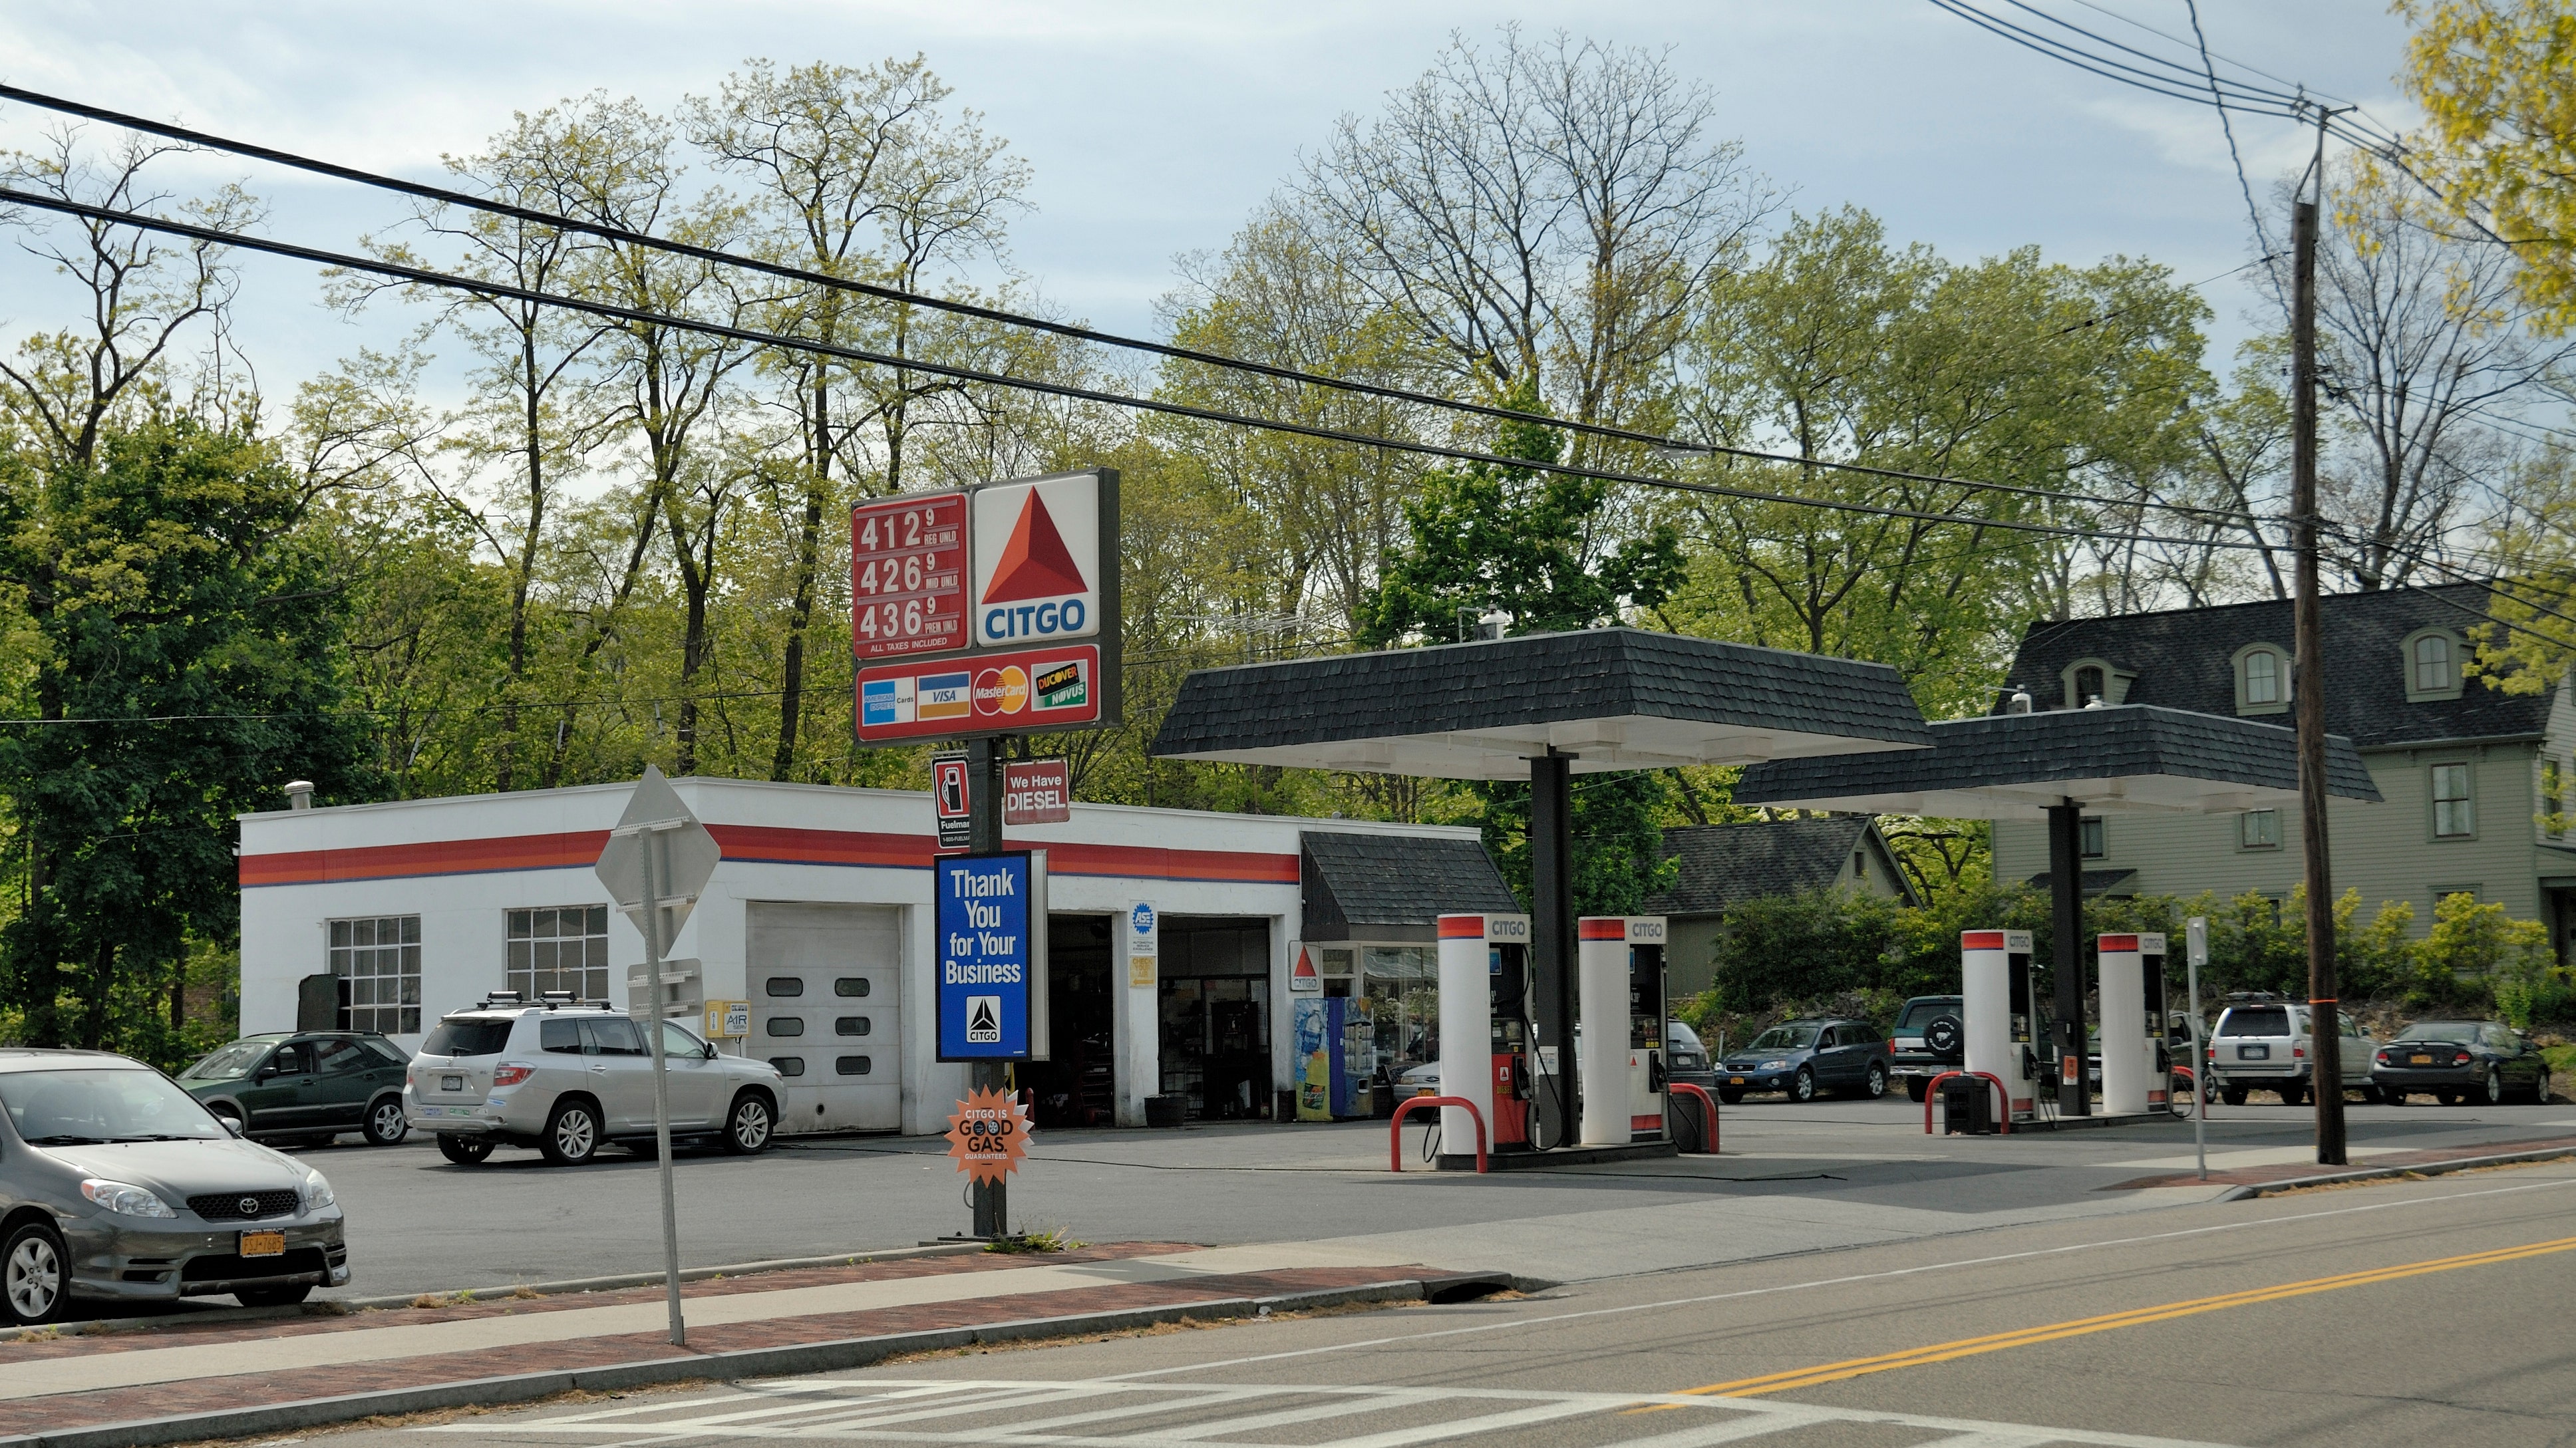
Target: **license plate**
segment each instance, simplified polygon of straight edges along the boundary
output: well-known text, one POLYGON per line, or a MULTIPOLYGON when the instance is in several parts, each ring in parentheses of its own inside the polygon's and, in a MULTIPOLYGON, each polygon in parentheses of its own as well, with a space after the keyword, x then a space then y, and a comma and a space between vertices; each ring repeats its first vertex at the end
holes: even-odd
POLYGON ((2239 1060, 2269 1060, 2269 1045, 2243 1045, 2238 1048, 2239 1060))
POLYGON ((245 1258, 283 1256, 286 1251, 286 1238, 283 1231, 245 1231, 239 1234, 238 1254, 245 1258))
POLYGON ((1745 1084, 1745 1078, 1741 1076, 1730 1076, 1729 1080, 1729 1084, 1739 1086, 1745 1084))
POLYGON ((441 1079, 441 1089, 445 1091, 462 1091, 464 1087, 464 1078, 460 1075, 444 1075, 441 1079))
POLYGON ((2421 1065, 2430 1065, 2432 1058, 2428 1055, 2419 1054, 2410 1056, 2410 1064, 2421 1065))

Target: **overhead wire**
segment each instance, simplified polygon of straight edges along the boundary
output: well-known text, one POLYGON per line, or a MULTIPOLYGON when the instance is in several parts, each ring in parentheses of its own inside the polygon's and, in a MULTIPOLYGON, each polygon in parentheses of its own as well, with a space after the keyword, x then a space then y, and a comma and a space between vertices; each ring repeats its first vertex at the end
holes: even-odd
MULTIPOLYGON (((245 233, 0 187, 0 204, 14 204, 284 257, 403 282, 560 308, 638 325, 668 328, 967 382, 1207 422, 1501 468, 1865 516, 2073 538, 2107 538, 2195 547, 2254 549, 2258 544, 1954 513, 1782 494, 1582 465, 1513 457, 1447 444, 1358 433, 1283 419, 1258 417, 1157 398, 989 371, 628 306, 259 237, 245 233)), ((2124 505, 1999 484, 1971 485, 2099 505, 2124 505)), ((2222 511, 2159 503, 2159 510, 2217 514, 2222 511)), ((1962 480, 1925 478, 1954 485, 1962 480)))
MULTIPOLYGON (((665 238, 592 219, 570 216, 334 163, 288 151, 0 83, 0 98, 243 157, 419 199, 791 281, 1202 365, 1454 413, 1543 426, 1562 432, 1665 451, 1816 469, 1907 482, 2098 503, 2089 495, 2011 485, 1659 435, 1605 424, 1551 417, 1102 331, 1091 327, 831 275, 778 261, 665 238)), ((2208 517, 2210 509, 2151 502, 2156 510, 2208 517)), ((937 367, 900 357, 881 365, 937 372, 937 367)))

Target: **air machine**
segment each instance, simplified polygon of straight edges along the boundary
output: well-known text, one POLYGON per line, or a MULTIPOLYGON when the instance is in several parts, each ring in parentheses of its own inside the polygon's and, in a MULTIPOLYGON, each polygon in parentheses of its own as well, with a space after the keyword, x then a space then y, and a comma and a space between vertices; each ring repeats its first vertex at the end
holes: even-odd
POLYGON ((2035 1045, 2039 1037, 2031 978, 2032 936, 2027 930, 1970 930, 1962 933, 1962 981, 1965 1071, 1996 1077, 2003 1085, 2003 1108, 2015 1122, 2033 1119, 2039 1074, 2035 1045))
POLYGON ((1666 924, 1664 917, 1584 917, 1578 921, 1580 1034, 1578 1038, 1582 1145, 1594 1146, 1663 1140, 1666 1133, 1665 1100, 1666 1033, 1664 963, 1666 924))
MULTIPOLYGON (((1528 997, 1530 918, 1525 915, 1449 914, 1438 917, 1440 1094, 1470 1101, 1482 1116, 1490 1151, 1531 1150, 1531 1099, 1534 1087, 1528 997)), ((1463 1109, 1442 1107, 1441 1140, 1462 1153, 1477 1139, 1477 1128, 1463 1109)))
POLYGON ((2135 1114, 2169 1109, 2171 1060, 2165 1043, 2164 938, 2162 934, 2101 934, 2097 940, 2101 1012, 2102 1089, 2107 1114, 2135 1114))

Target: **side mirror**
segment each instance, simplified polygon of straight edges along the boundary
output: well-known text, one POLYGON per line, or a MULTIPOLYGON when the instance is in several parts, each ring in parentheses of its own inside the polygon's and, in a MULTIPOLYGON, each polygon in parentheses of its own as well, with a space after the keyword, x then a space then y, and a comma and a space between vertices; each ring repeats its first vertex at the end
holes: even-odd
POLYGON ((218 1116, 219 1120, 232 1138, 239 1139, 244 1136, 244 1125, 239 1121, 227 1116, 218 1116))

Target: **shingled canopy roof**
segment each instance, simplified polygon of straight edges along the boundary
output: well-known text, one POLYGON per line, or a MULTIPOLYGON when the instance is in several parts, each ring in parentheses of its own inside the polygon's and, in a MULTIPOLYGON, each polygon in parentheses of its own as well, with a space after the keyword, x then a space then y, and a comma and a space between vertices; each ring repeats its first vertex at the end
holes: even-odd
POLYGON ((1886 666, 1625 628, 1605 628, 1195 671, 1185 681, 1150 750, 1157 757, 1469 779, 1527 779, 1530 759, 1554 749, 1573 756, 1572 772, 1584 773, 1923 748, 1933 739, 1899 676, 1886 666))
MULTIPOLYGON (((1901 754, 1858 754, 1775 762, 1746 769, 1732 796, 1739 803, 1964 819, 2044 820, 2046 808, 2071 798, 2095 812, 2217 813, 2280 807, 2298 800, 2293 730, 2269 723, 2144 706, 2111 707, 1992 716, 1932 724, 1934 748, 1901 754)), ((2349 739, 2327 736, 2328 793, 2377 803, 2381 797, 2349 739)))
POLYGON ((1366 940, 1394 942, 1435 940, 1437 918, 1444 913, 1517 913, 1524 909, 1503 880, 1481 841, 1468 838, 1429 838, 1345 831, 1308 830, 1300 833, 1304 939, 1311 941, 1366 940))

